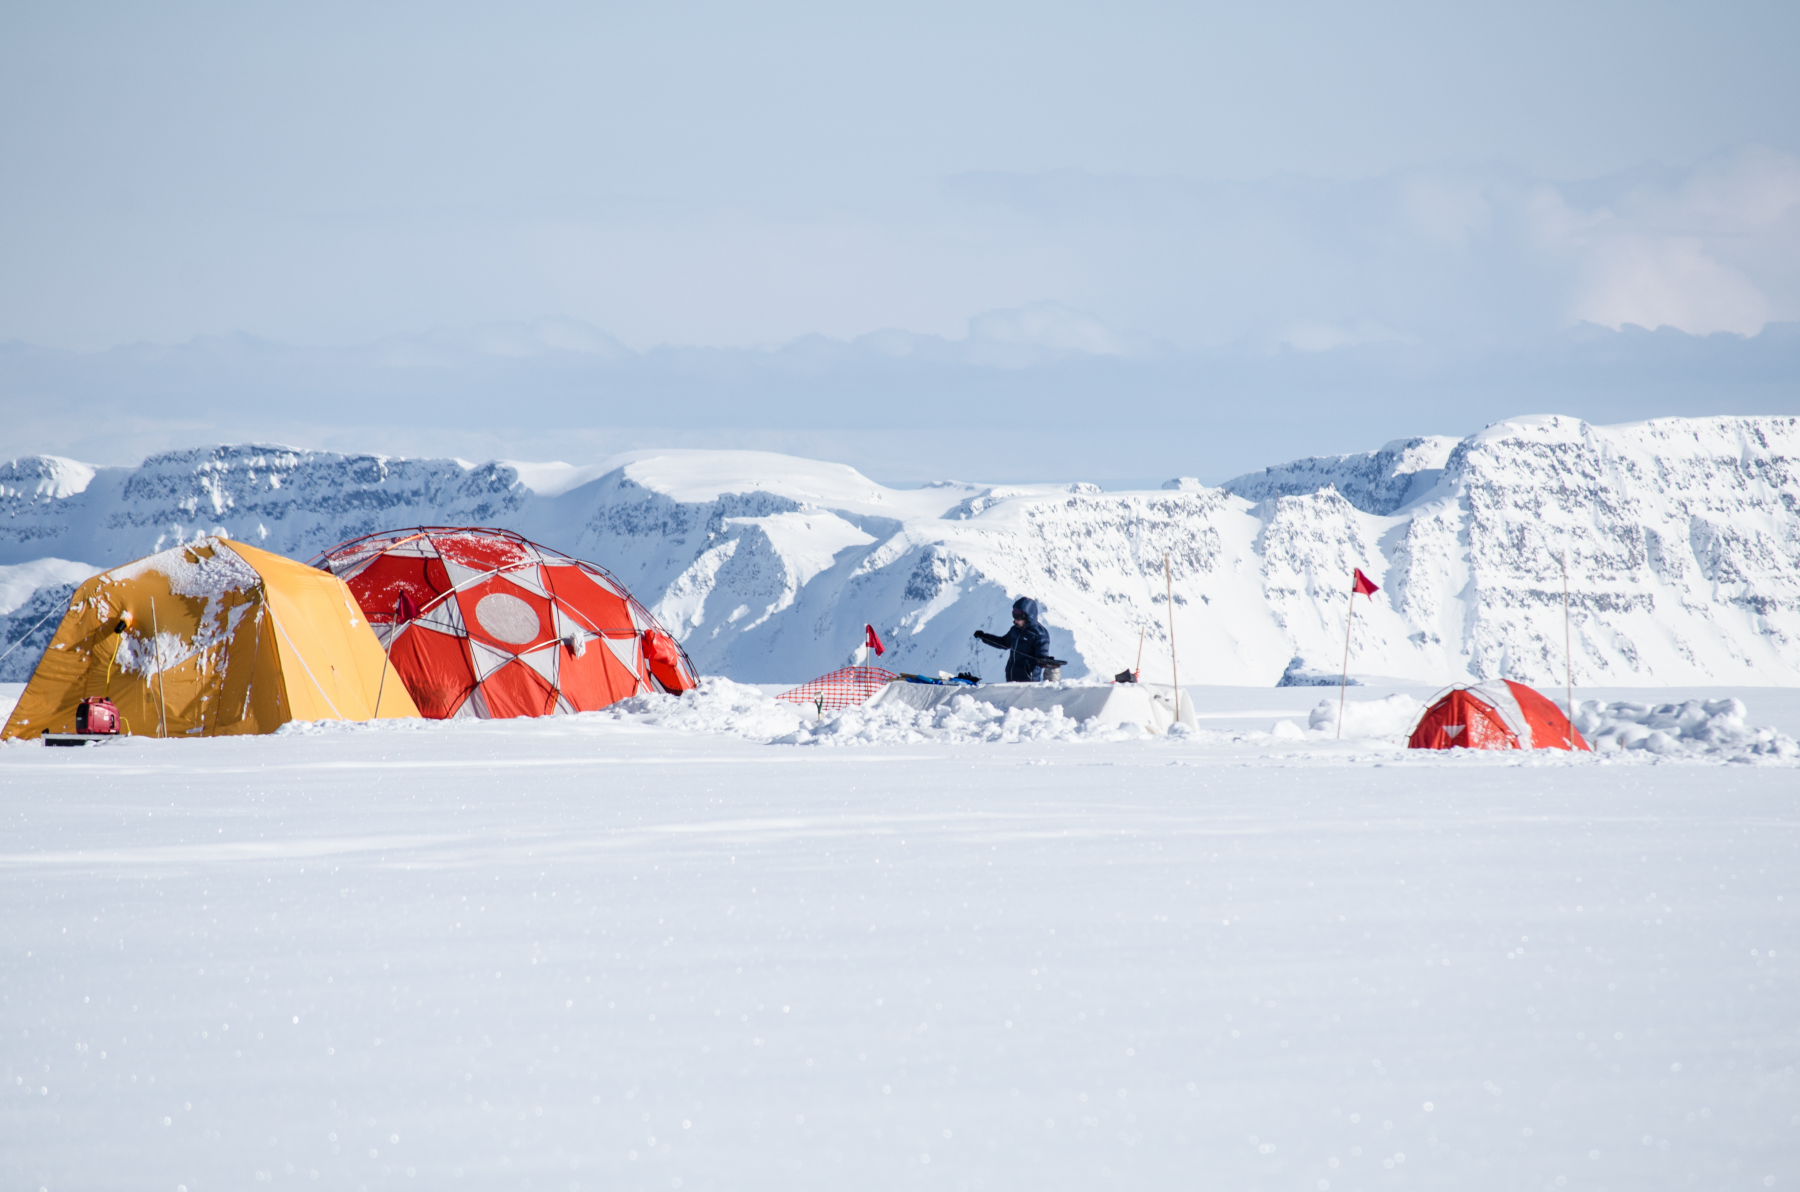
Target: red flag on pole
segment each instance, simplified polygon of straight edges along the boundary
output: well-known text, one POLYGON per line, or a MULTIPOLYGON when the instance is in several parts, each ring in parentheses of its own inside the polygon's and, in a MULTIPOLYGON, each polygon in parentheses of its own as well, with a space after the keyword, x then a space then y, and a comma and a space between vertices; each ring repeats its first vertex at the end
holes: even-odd
POLYGON ((1342 739, 1345 690, 1347 685, 1348 665, 1351 641, 1350 631, 1354 616, 1354 595, 1362 594, 1372 599, 1373 594, 1380 589, 1358 568, 1353 568, 1353 581, 1346 625, 1346 637, 1343 672, 1340 683, 1340 704, 1337 731, 1338 738, 1342 739))
POLYGON ((884 647, 872 625, 865 625, 866 633, 866 646, 873 649, 878 657, 886 652, 884 647))

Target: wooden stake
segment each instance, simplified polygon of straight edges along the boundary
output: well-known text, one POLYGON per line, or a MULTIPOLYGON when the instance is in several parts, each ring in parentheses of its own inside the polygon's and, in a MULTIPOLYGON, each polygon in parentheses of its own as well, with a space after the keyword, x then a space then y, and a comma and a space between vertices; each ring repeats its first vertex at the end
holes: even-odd
MULTIPOLYGON (((380 719, 379 711, 385 685, 385 677, 388 669, 392 643, 401 626, 397 618, 393 630, 384 646, 384 663, 378 687, 378 691, 372 719, 380 719)), ((398 600, 396 606, 396 617, 398 617, 398 600)))
POLYGON ((1340 708, 1337 726, 1337 738, 1341 740, 1345 702, 1345 691, 1347 687, 1347 669, 1354 612, 1355 583, 1353 575, 1346 629, 1346 641, 1344 653, 1343 671, 1340 684, 1340 708))
POLYGON ((164 681, 161 659, 160 636, 154 599, 150 600, 153 623, 153 642, 155 653, 159 693, 160 735, 166 739, 167 729, 166 683, 164 681))
POLYGON ((1179 680, 1173 616, 1172 581, 1172 571, 1169 554, 1165 551, 1165 568, 1166 590, 1169 614, 1169 627, 1174 700, 1174 719, 1179 724, 1179 680))
POLYGON ((1140 626, 1140 642, 1139 649, 1137 653, 1137 664, 1133 671, 1134 680, 1141 680, 1141 675, 1142 655, 1145 638, 1145 628, 1140 626))

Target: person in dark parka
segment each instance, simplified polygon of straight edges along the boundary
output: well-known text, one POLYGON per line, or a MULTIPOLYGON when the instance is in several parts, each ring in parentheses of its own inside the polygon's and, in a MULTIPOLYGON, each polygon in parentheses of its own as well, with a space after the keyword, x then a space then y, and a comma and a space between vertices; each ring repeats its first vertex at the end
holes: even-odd
POLYGON ((1034 599, 1022 596, 1013 604, 1013 628, 1004 635, 994 635, 978 629, 973 635, 986 644, 997 648, 1010 650, 1005 673, 1008 682, 1033 682, 1040 681, 1042 660, 1050 657, 1049 634, 1040 622, 1041 605, 1034 599))

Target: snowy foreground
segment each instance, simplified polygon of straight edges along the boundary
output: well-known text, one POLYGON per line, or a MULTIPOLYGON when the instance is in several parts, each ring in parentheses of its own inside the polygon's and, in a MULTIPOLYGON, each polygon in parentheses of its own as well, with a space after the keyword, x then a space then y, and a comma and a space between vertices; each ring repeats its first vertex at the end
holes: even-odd
MULTIPOLYGON (((1784 749, 1755 751, 1757 724, 1792 743, 1800 702, 1788 691, 1743 691, 1746 736, 1731 748, 1644 746, 1652 730, 1603 755, 1426 755, 1309 728, 1320 690, 1197 689, 1201 731, 1161 738, 1092 733, 933 727, 829 733, 747 689, 714 685, 706 697, 550 721, 292 728, 274 737, 2 750, 0 1186, 206 1192, 271 1184, 332 1188, 683 1189, 802 1188, 1599 1189, 1792 1187, 1800 1178, 1800 1002, 1786 973, 1800 944, 1800 773, 1784 749)), ((1353 731, 1422 692, 1353 690, 1353 731)), ((1632 693, 1583 693, 1616 707, 1632 693)))

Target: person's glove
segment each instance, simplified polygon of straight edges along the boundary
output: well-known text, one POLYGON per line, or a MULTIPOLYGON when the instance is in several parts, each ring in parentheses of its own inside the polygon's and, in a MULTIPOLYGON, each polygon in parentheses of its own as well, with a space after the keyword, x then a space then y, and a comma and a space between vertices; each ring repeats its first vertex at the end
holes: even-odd
POLYGON ((978 629, 973 632, 973 636, 977 639, 984 639, 987 635, 981 630, 978 629))

